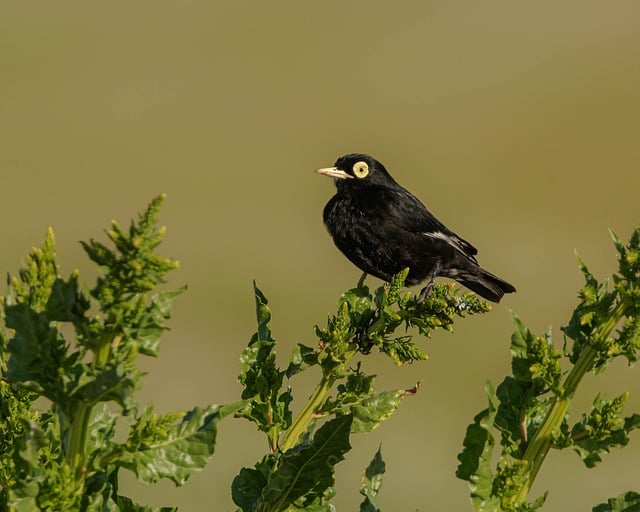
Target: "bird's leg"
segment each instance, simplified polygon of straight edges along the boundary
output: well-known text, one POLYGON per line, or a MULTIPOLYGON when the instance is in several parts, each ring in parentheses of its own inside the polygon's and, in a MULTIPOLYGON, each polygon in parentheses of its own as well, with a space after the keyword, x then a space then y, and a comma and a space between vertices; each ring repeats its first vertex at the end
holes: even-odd
POLYGON ((439 272, 441 268, 440 262, 438 260, 434 266, 434 267, 430 273, 429 278, 429 282, 421 291, 418 298, 418 305, 428 298, 433 288, 435 283, 435 279, 439 272))
POLYGON ((363 272, 357 283, 357 288, 359 288, 363 286, 365 278, 368 276, 367 272, 363 272))

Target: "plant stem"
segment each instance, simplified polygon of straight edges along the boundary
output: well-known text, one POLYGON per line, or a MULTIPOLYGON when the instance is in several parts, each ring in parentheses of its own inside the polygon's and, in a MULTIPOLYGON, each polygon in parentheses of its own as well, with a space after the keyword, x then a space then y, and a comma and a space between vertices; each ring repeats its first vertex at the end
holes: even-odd
MULTIPOLYGON (((84 477, 86 457, 86 442, 88 434, 88 427, 92 411, 94 404, 85 403, 81 403, 70 419, 69 436, 69 440, 66 453, 66 461, 73 468, 75 480, 80 488, 84 477)), ((96 369, 102 368, 106 364, 111 353, 111 345, 118 342, 121 337, 109 335, 103 338, 98 348, 94 353, 93 366, 96 369)))
POLYGON ((283 437, 280 447, 283 452, 294 447, 297 443, 299 438, 306 430, 314 415, 326 399, 336 379, 335 375, 324 375, 311 396, 308 402, 287 431, 283 437))
POLYGON ((553 433, 559 429, 566 415, 572 399, 580 382, 587 371, 591 370, 598 353, 596 347, 606 340, 619 321, 627 313, 628 302, 623 300, 614 309, 605 323, 601 324, 594 332, 590 343, 584 345, 577 361, 564 382, 564 390, 562 395, 556 397, 544 421, 532 438, 524 453, 523 460, 528 461, 529 473, 529 479, 527 485, 522 487, 519 493, 510 500, 511 503, 524 503, 542 464, 551 447, 553 433))
POLYGON ((81 487, 85 469, 86 449, 86 442, 88 431, 88 425, 91 414, 92 406, 82 403, 76 411, 71 421, 69 432, 69 441, 66 454, 67 463, 73 468, 75 481, 81 487))

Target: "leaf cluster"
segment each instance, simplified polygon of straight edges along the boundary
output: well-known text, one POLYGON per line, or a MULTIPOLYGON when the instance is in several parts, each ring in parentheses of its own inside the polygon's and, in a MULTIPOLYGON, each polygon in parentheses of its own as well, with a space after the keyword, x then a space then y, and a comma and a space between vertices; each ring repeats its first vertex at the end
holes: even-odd
POLYGON ((134 393, 140 386, 142 373, 136 365, 138 355, 158 356, 160 338, 170 316, 172 300, 184 290, 156 290, 178 263, 154 252, 164 236, 164 228, 156 228, 158 212, 164 195, 152 201, 126 231, 114 221, 106 233, 113 247, 94 240, 82 244, 89 258, 100 267, 101 272, 95 285, 88 293, 80 288, 77 270, 64 279, 57 264, 53 231, 49 230, 41 247, 32 249, 18 275, 8 277, 8 290, 0 309, 0 316, 6 329, 0 329, 0 435, 0 510, 56 511, 67 510, 134 511, 151 510, 118 494, 118 469, 123 468, 133 471, 140 481, 148 483, 167 478, 180 485, 195 471, 203 467, 213 452, 217 421, 234 409, 215 406, 197 407, 186 413, 156 414, 149 405, 140 412, 134 393), (115 433, 119 420, 130 426, 125 442, 116 442, 115 433), (36 401, 40 397, 47 398, 49 406, 40 407, 36 401))
MULTIPOLYGON (((627 392, 609 400, 597 394, 590 410, 572 425, 569 406, 579 384, 586 372, 602 373, 613 359, 623 356, 631 364, 637 360, 640 341, 640 228, 632 234, 629 243, 624 244, 613 234, 613 239, 618 255, 618 271, 613 277, 613 287, 608 279, 599 282, 579 258, 579 266, 585 278, 585 284, 578 294, 579 302, 563 330, 568 339, 562 352, 553 346, 550 329, 542 336, 535 335, 514 315, 515 331, 511 339, 512 375, 506 377, 496 389, 488 382, 486 388, 489 406, 477 415, 467 429, 457 471, 458 477, 469 482, 473 507, 480 511, 499 510, 520 511, 540 509, 545 502, 546 494, 528 504, 527 499, 529 490, 549 450, 572 448, 589 468, 594 467, 611 448, 625 446, 629 441, 629 433, 640 426, 640 414, 623 417, 623 408, 628 396, 627 392), (496 435, 499 439, 500 453, 494 470, 496 435), (562 362, 569 366, 569 370, 562 371, 562 362)), ((630 493, 609 502, 626 504, 635 499, 630 493)), ((600 505, 593 510, 632 510, 613 505, 610 509, 600 505)))
MULTIPOLYGON (((254 284, 258 328, 241 357, 242 370, 238 380, 242 383, 244 405, 236 414, 253 422, 267 437, 269 452, 252 468, 243 468, 234 480, 232 487, 233 501, 244 511, 333 510, 334 467, 350 448, 350 434, 373 430, 397 410, 405 397, 416 393, 417 387, 377 392, 374 388, 375 376, 362 371, 363 361, 350 364, 354 355, 367 356, 375 348, 398 364, 426 359, 426 355, 414 342, 407 330, 413 328, 420 334, 428 336, 437 328, 451 330, 455 318, 488 311, 488 305, 471 293, 455 294, 452 285, 436 285, 428 299, 421 302, 416 295, 401 291, 408 271, 403 271, 372 293, 363 281, 340 297, 336 313, 328 318, 326 326, 314 328, 319 342, 315 348, 298 343, 285 370, 276 365, 276 345, 271 328, 271 315, 266 297, 254 284), (296 418, 291 413, 293 397, 289 381, 301 372, 316 367, 320 370, 320 382, 296 418)), ((379 452, 365 473, 361 492, 365 497, 361 510, 376 511, 375 498, 380 486, 384 463, 379 452)))

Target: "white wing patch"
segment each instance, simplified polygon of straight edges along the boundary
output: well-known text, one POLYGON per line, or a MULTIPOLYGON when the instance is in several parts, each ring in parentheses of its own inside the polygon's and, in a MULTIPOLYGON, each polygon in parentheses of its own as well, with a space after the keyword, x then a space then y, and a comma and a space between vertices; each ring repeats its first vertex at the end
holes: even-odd
POLYGON ((457 236, 452 237, 446 234, 439 231, 432 232, 424 232, 423 234, 428 237, 435 239, 439 239, 444 241, 451 245, 457 250, 467 257, 473 257, 470 256, 468 247, 465 246, 457 236))

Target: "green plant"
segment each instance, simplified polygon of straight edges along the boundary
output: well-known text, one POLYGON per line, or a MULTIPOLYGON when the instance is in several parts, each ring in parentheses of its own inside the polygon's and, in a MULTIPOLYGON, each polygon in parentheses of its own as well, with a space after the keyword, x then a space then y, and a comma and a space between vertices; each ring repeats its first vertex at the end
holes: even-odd
MULTIPOLYGON (((546 494, 527 504, 529 491, 550 449, 574 449, 588 468, 594 467, 611 448, 625 446, 629 441, 629 433, 640 426, 640 413, 622 418, 623 408, 628 396, 628 391, 612 399, 606 399, 599 394, 594 398, 592 408, 570 427, 569 407, 580 383, 587 372, 599 373, 605 371, 613 359, 624 356, 631 365, 637 360, 640 343, 640 229, 636 229, 626 246, 612 233, 618 256, 618 272, 613 277, 613 287, 607 278, 599 283, 580 259, 579 264, 586 283, 579 293, 579 302, 563 332, 569 340, 562 352, 553 346, 550 329, 542 336, 536 336, 514 315, 516 330, 511 339, 512 373, 495 390, 489 382, 486 387, 490 405, 478 414, 467 430, 457 476, 470 482, 473 507, 479 511, 514 511, 537 510, 544 504, 546 494), (498 432, 501 451, 495 470, 491 467, 495 441, 494 432, 498 432), (563 373, 561 361, 569 363, 570 370, 563 373)), ((640 500, 637 494, 629 492, 593 509, 598 512, 639 510, 640 500)))
MULTIPOLYGON (((334 468, 351 448, 351 434, 369 432, 388 419, 417 387, 375 391, 375 376, 364 371, 371 352, 385 354, 397 365, 426 359, 426 353, 414 343, 411 333, 429 337, 437 328, 452 330, 454 318, 489 311, 489 305, 471 293, 457 293, 453 284, 437 284, 425 301, 402 289, 407 269, 372 292, 362 281, 339 297, 337 312, 316 330, 316 346, 296 345, 285 369, 277 367, 268 300, 254 284, 257 330, 241 356, 242 400, 226 406, 196 407, 187 412, 155 414, 151 405, 141 407, 134 398, 143 375, 136 365, 138 355, 156 356, 173 299, 185 289, 158 290, 178 263, 155 254, 165 230, 155 226, 163 196, 154 199, 125 232, 115 221, 107 234, 114 248, 93 240, 81 245, 102 272, 89 292, 81 290, 77 271, 64 279, 56 262, 53 233, 49 229, 42 247, 33 249, 17 276, 11 277, 0 310, 0 385, 0 511, 150 511, 117 492, 119 469, 131 470, 145 484, 167 478, 180 485, 208 462, 214 450, 218 422, 229 415, 247 419, 266 435, 266 454, 251 468, 242 468, 232 483, 232 498, 242 511, 334 511, 334 468), (296 416, 292 415, 292 386, 300 372, 315 372, 319 382, 296 416), (122 423, 129 428, 124 442, 115 440, 116 426, 122 423)), ((568 411, 579 384, 587 371, 602 372, 614 358, 621 356, 634 363, 640 347, 640 228, 626 245, 614 236, 620 270, 612 279, 600 282, 579 262, 587 284, 580 291, 580 301, 563 332, 570 340, 561 352, 551 344, 551 331, 537 337, 514 315, 516 330, 511 339, 512 373, 495 389, 487 383, 488 405, 467 429, 457 475, 470 483, 472 504, 479 511, 523 511, 540 509, 547 495, 527 503, 529 490, 551 448, 573 448, 590 468, 612 447, 627 445, 630 432, 640 426, 640 414, 621 417, 627 393, 610 400, 597 395, 590 410, 570 426, 568 411), (501 450, 495 469, 492 460, 497 437, 501 450)), ((374 512, 385 464, 379 449, 362 475, 360 512, 374 512)), ((596 506, 594 512, 632 512, 640 507, 640 494, 629 491, 596 506)))
MULTIPOLYGON (((236 414, 253 422, 267 436, 268 452, 253 468, 243 468, 233 482, 232 491, 234 502, 244 511, 281 511, 302 508, 310 510, 332 510, 334 474, 333 468, 350 448, 350 434, 371 431, 396 411, 404 397, 417 392, 417 387, 376 392, 373 387, 375 376, 362 371, 362 361, 351 364, 356 355, 368 355, 374 348, 388 356, 397 364, 426 359, 425 353, 415 345, 410 335, 395 333, 400 327, 416 328, 419 333, 427 336, 437 328, 452 330, 454 317, 489 311, 488 305, 471 293, 455 295, 453 285, 437 284, 428 299, 421 303, 416 295, 400 292, 408 271, 396 275, 390 284, 379 287, 372 293, 363 281, 340 297, 337 313, 329 317, 326 327, 315 327, 319 343, 315 348, 299 344, 291 355, 288 367, 283 371, 275 365, 275 343, 270 326, 271 315, 265 296, 255 287, 258 328, 241 357, 242 372, 239 378, 244 387, 242 398, 248 402, 236 414), (313 393, 298 415, 293 419, 290 407, 293 398, 291 390, 284 382, 299 373, 317 367, 320 379, 313 393)), ((380 485, 379 478, 364 478, 372 484, 363 491, 366 497, 363 510, 375 510, 373 499, 380 485)), ((382 461, 379 453, 371 464, 380 469, 382 461)))
POLYGON ((148 509, 118 494, 118 471, 123 468, 133 471, 141 481, 151 483, 165 477, 180 485, 195 471, 203 467, 213 452, 217 422, 233 409, 215 406, 197 407, 188 412, 156 414, 150 405, 140 409, 133 393, 140 387, 142 373, 136 366, 137 355, 158 356, 160 335, 165 331, 172 300, 184 289, 157 291, 157 287, 178 264, 154 253, 164 234, 164 228, 156 229, 157 212, 163 200, 163 196, 155 199, 126 232, 115 221, 107 232, 114 249, 94 240, 82 244, 90 259, 100 267, 101 275, 88 295, 79 288, 77 271, 64 280, 56 261, 53 231, 49 230, 42 246, 32 250, 18 276, 9 277, 9 288, 0 312, 8 331, 0 330, 0 349, 2 380, 0 384, 0 510, 23 511, 45 510, 50 511, 139 511, 148 509), (121 419, 129 424, 127 440, 119 444, 114 438, 116 425, 121 419), (34 401, 41 396, 47 399, 44 408, 34 401))

